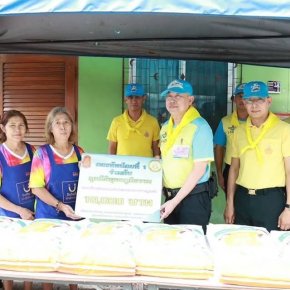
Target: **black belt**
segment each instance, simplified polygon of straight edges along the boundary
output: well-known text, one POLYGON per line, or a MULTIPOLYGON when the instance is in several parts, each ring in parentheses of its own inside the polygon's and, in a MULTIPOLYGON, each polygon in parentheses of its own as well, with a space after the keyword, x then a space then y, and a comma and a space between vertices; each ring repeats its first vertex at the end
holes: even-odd
POLYGON ((260 189, 249 189, 244 187, 240 185, 237 185, 238 190, 242 192, 246 193, 250 195, 263 195, 274 190, 282 190, 284 193, 286 189, 285 187, 275 187, 260 189))
MULTIPOLYGON (((200 183, 196 185, 193 189, 188 195, 196 194, 207 191, 209 190, 208 181, 206 182, 200 183)), ((175 188, 173 189, 164 187, 163 190, 164 194, 166 197, 167 198, 174 198, 180 189, 181 188, 175 188)))

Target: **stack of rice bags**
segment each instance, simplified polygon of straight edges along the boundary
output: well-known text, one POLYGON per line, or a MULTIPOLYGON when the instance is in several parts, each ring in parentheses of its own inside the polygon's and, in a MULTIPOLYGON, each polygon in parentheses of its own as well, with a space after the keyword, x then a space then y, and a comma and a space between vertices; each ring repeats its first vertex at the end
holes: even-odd
POLYGON ((134 245, 134 251, 137 267, 135 272, 139 275, 179 278, 202 279, 207 279, 213 276, 213 261, 211 253, 206 243, 202 228, 198 226, 188 225, 177 225, 155 224, 148 224, 150 223, 142 225, 142 233, 137 244, 134 245))
POLYGON ((58 259, 60 248, 60 240, 61 236, 65 235, 69 228, 69 223, 58 220, 41 219, 33 221, 26 221, 19 219, 15 219, 3 218, 7 221, 0 222, 0 230, 2 234, 0 241, 0 269, 23 271, 33 271, 42 272, 55 271, 58 266, 58 259))
POLYGON ((130 276, 135 275, 135 262, 132 250, 131 243, 139 234, 138 228, 128 222, 121 222, 100 222, 99 223, 89 222, 85 225, 83 224, 80 230, 72 235, 68 236, 62 238, 61 249, 61 253, 59 259, 60 264, 58 269, 60 272, 85 275, 104 276, 130 276))
POLYGON ((17 257, 14 250, 13 245, 24 250, 22 247, 21 241, 17 239, 17 234, 21 229, 22 228, 26 226, 27 222, 23 221, 19 219, 15 219, 1 216, 0 219, 0 230, 1 234, 0 243, 0 269, 10 269, 11 265, 13 265, 15 260, 17 260, 17 257))
POLYGON ((210 245, 214 252, 215 262, 215 268, 219 277, 221 282, 228 284, 242 285, 262 287, 273 287, 277 288, 286 286, 283 280, 288 277, 288 282, 290 278, 290 263, 288 259, 288 266, 279 267, 280 262, 277 254, 277 250, 270 238, 270 234, 265 228, 237 225, 210 225, 207 231, 207 235, 210 245))
POLYGON ((274 282, 273 284, 275 285, 279 284, 280 286, 285 288, 290 289, 290 232, 280 231, 270 231, 270 238, 273 244, 274 249, 273 249, 272 253, 277 255, 274 260, 272 264, 273 268, 268 278, 274 282))

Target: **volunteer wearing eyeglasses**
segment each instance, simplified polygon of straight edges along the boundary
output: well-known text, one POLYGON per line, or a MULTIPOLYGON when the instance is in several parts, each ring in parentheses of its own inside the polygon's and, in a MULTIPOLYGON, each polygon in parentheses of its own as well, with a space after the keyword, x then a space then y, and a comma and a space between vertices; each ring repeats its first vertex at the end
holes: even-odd
POLYGON ((165 223, 172 224, 191 224, 202 225, 205 232, 211 213, 211 200, 207 186, 210 174, 210 162, 213 161, 213 135, 210 127, 206 120, 202 118, 197 110, 192 106, 194 99, 192 86, 189 82, 182 80, 174 80, 168 86, 160 95, 166 98, 166 108, 172 117, 162 126, 160 134, 160 145, 162 160, 164 193, 166 197, 166 201, 161 207, 161 217, 165 223))
POLYGON ((249 115, 246 122, 238 127, 234 132, 232 152, 232 160, 229 175, 227 194, 227 201, 224 215, 226 223, 232 223, 245 225, 265 227, 268 231, 273 230, 290 230, 290 129, 290 125, 282 121, 269 110, 273 99, 269 96, 267 85, 260 81, 253 81, 248 83, 244 87, 244 102, 249 115))

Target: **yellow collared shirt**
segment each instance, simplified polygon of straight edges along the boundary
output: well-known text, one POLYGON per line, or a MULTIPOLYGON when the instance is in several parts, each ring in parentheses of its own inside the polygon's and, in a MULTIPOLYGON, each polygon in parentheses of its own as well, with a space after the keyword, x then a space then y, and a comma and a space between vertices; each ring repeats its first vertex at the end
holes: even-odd
MULTIPOLYGON (((156 118, 148 114, 146 114, 143 124, 136 131, 132 130, 128 131, 128 127, 122 113, 122 115, 115 117, 112 122, 107 136, 107 140, 118 143, 117 146, 117 155, 125 155, 147 157, 153 157, 152 144, 153 141, 158 141, 159 139, 160 128, 158 122, 156 118)), ((130 127, 134 129, 134 127, 138 125, 138 119, 136 122, 129 118, 130 127)))
MULTIPOLYGON (((284 158, 290 156, 290 125, 279 120, 278 123, 268 131, 258 145, 262 155, 263 160, 262 164, 259 160, 255 149, 250 149, 241 155, 242 150, 248 145, 246 130, 247 123, 241 125, 235 130, 233 138, 232 157, 240 159, 240 165, 239 174, 236 183, 247 188, 256 189, 275 187, 281 187, 285 186, 285 175, 284 158)), ((260 134, 264 124, 258 128, 250 124, 250 131, 254 141, 260 134)))
MULTIPOLYGON (((225 153, 224 160, 225 163, 230 165, 231 164, 232 148, 232 144, 233 136, 234 132, 237 127, 237 125, 232 123, 233 114, 229 115, 228 115, 222 118, 222 122, 227 141, 226 145, 226 149, 225 153)), ((237 122, 239 122, 239 124, 245 123, 245 121, 242 121, 237 119, 237 122)))

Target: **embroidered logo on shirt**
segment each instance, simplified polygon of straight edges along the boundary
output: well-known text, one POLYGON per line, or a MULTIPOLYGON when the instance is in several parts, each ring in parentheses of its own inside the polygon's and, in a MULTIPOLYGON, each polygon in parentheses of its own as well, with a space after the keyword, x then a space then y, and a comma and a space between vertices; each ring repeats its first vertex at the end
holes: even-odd
POLYGON ((167 142, 167 132, 163 133, 160 137, 160 141, 161 143, 166 142, 167 142))
POLYGON ((237 128, 233 125, 230 127, 228 127, 228 134, 233 134, 235 129, 237 128))
POLYGON ((273 153, 273 149, 272 149, 271 145, 267 145, 267 146, 264 151, 266 155, 271 155, 273 153))

